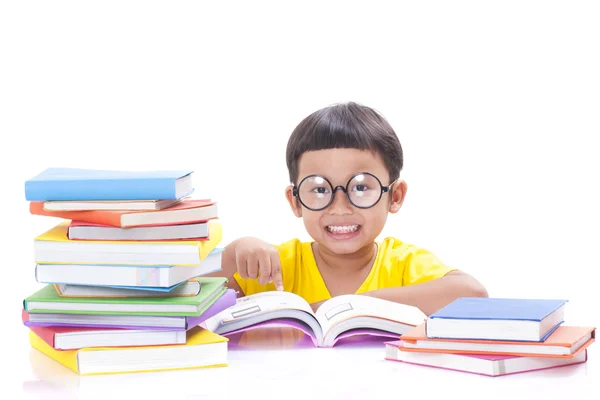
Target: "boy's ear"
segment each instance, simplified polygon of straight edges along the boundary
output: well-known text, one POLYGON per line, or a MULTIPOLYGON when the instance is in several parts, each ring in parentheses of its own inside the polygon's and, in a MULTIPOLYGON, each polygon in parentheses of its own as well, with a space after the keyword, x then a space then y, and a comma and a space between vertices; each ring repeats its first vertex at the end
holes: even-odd
POLYGON ((392 186, 392 189, 390 194, 391 200, 389 208, 389 213, 397 213, 400 209, 403 203, 407 190, 407 185, 405 181, 400 180, 392 186))
POLYGON ((301 205, 298 200, 292 193, 293 187, 292 185, 288 185, 290 186, 286 187, 285 194, 289 204, 295 216, 299 218, 302 217, 302 209, 301 205))

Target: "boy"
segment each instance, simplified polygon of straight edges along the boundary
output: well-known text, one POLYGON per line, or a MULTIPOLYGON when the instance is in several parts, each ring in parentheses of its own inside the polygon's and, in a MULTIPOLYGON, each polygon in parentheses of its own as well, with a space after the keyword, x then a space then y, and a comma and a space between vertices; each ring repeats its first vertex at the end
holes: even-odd
POLYGON ((403 165, 403 152, 397 136, 386 120, 373 109, 354 103, 336 105, 319 110, 307 117, 296 127, 288 141, 286 156, 291 185, 286 188, 285 195, 294 214, 303 220, 306 230, 315 241, 302 243, 296 238, 276 247, 257 238, 246 237, 235 240, 224 249, 221 275, 229 278, 229 286, 244 295, 273 290, 286 290, 300 295, 316 309, 325 299, 344 294, 360 294, 415 306, 428 315, 459 297, 487 297, 486 289, 471 276, 445 265, 430 252, 394 238, 388 238, 377 244, 375 240, 382 230, 388 215, 399 211, 407 191, 407 184, 398 178, 403 165))

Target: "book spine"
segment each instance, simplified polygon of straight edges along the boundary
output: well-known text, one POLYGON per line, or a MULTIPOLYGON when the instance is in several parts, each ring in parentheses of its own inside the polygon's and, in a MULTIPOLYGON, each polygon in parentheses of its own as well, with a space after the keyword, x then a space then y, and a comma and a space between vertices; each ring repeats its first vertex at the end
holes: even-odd
POLYGON ((33 215, 48 216, 90 223, 105 225, 122 228, 121 217, 122 213, 111 211, 46 211, 43 207, 43 202, 33 201, 30 204, 30 213, 33 215))
POLYGON ((34 332, 34 333, 51 347, 55 349, 55 333, 51 330, 53 329, 48 327, 30 326, 29 329, 34 332))
MULTIPOLYGON (((122 214, 118 213, 112 213, 108 212, 104 213, 100 211, 84 211, 86 214, 80 217, 80 222, 86 222, 100 224, 120 228, 122 228, 122 214)), ((71 217, 67 219, 72 219, 71 217)))
POLYGON ((23 324, 27 324, 25 323, 29 321, 29 316, 27 312, 26 313, 25 309, 22 309, 22 320, 23 324))
POLYGON ((129 200, 176 200, 176 180, 172 178, 154 178, 152 179, 109 179, 103 180, 27 181, 25 185, 26 201, 58 201, 81 200, 94 201, 129 200))

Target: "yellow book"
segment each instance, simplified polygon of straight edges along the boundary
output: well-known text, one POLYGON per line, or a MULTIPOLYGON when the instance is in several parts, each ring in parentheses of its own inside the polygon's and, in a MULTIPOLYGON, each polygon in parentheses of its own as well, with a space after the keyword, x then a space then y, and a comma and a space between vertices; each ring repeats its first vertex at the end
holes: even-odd
POLYGON ((84 264, 133 265, 188 266, 195 266, 201 263, 211 251, 215 249, 222 239, 222 226, 218 219, 208 220, 209 236, 207 240, 144 241, 106 241, 70 240, 67 235, 70 220, 64 221, 34 239, 35 260, 37 264, 84 264))
POLYGON ((56 350, 49 345, 31 330, 29 336, 32 347, 80 375, 92 375, 126 373, 199 368, 220 367, 227 366, 227 349, 228 339, 198 326, 187 331, 187 343, 179 345, 126 347, 88 348, 64 351, 56 350))

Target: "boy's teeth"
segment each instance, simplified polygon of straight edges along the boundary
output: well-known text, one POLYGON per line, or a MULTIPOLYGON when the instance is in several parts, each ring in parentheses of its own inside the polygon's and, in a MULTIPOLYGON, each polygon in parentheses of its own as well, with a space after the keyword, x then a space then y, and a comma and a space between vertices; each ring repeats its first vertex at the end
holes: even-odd
POLYGON ((347 233, 356 231, 358 229, 359 225, 349 225, 345 226, 327 226, 327 230, 333 233, 347 233))

